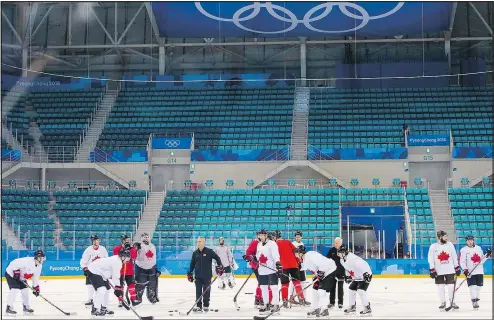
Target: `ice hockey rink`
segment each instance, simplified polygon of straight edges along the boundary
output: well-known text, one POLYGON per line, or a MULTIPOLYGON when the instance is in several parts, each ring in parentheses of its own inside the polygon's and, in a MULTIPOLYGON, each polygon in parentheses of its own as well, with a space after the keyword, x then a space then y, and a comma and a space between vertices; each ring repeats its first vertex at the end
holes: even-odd
MULTIPOLYGON (((443 318, 452 319, 492 319, 492 278, 485 279, 479 303, 480 307, 478 311, 473 311, 469 297, 468 287, 465 282, 457 293, 457 303, 459 310, 441 313, 438 309, 439 303, 435 286, 432 279, 426 278, 374 278, 369 288, 369 297, 371 304, 373 318, 388 319, 406 319, 410 318, 433 319, 443 318)), ((253 306, 254 295, 256 283, 255 279, 251 278, 238 296, 239 312, 236 309, 232 299, 246 278, 236 278, 236 288, 224 290, 219 289, 213 283, 210 308, 219 310, 205 314, 196 314, 192 313, 188 316, 180 316, 179 312, 188 312, 195 300, 195 286, 190 283, 185 278, 161 278, 159 286, 159 294, 160 302, 152 306, 145 298, 143 304, 136 309, 140 316, 153 316, 157 319, 174 319, 178 318, 201 319, 251 319, 259 313, 253 306)), ((23 319, 91 319, 90 310, 83 307, 87 297, 84 279, 60 279, 40 280, 41 294, 67 312, 77 312, 75 316, 65 316, 42 299, 31 296, 31 306, 36 313, 32 316, 22 316, 22 306, 20 294, 16 300, 15 310, 19 313, 16 318, 23 319)), ((295 319, 306 318, 307 308, 294 306, 290 309, 282 309, 281 315, 270 317, 270 319, 295 319)), ((124 319, 138 319, 133 313, 122 308, 118 308, 116 297, 111 293, 109 309, 115 311, 113 318, 124 319)), ((330 318, 360 318, 360 316, 345 316, 342 309, 337 308, 330 311, 330 318)), ((2 314, 4 317, 8 288, 5 281, 2 281, 2 314)), ((345 308, 348 302, 348 291, 345 283, 345 308)), ((357 297, 357 311, 363 310, 357 295, 357 297)), ((307 297, 311 300, 311 289, 307 289, 307 297)), ((464 279, 459 277, 458 284, 464 279)))

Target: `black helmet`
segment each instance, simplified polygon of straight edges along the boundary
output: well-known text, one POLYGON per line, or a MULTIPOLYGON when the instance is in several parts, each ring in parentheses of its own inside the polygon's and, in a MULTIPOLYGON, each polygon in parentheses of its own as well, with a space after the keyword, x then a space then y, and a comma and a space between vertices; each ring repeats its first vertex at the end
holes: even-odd
POLYGON ((281 235, 281 231, 280 230, 276 230, 274 233, 274 234, 277 239, 283 237, 281 235))
POLYGON ((118 254, 119 257, 122 258, 131 258, 130 251, 126 250, 120 250, 120 252, 118 254))
POLYGON ((295 253, 305 254, 307 252, 304 246, 302 245, 300 246, 299 246, 295 249, 295 253))
POLYGON ((99 236, 97 235, 91 235, 90 238, 92 243, 94 240, 100 240, 99 236))
POLYGON ((474 237, 471 235, 469 235, 465 237, 465 240, 468 240, 466 241, 470 240, 474 240, 474 237))
POLYGON ((269 231, 267 234, 268 239, 272 240, 273 239, 276 237, 275 231, 269 231))
POLYGON ((127 242, 128 239, 129 241, 130 237, 127 235, 125 234, 121 236, 121 241, 122 243, 127 242))
POLYGON ((269 233, 264 229, 262 229, 258 231, 258 235, 262 234, 266 235, 269 233))
POLYGON ((35 250, 34 257, 35 258, 40 258, 40 257, 44 258, 46 257, 45 253, 41 250, 37 250, 36 252, 35 250))
POLYGON ((338 254, 343 253, 345 256, 348 255, 348 249, 345 245, 341 245, 337 252, 338 254))
POLYGON ((297 236, 301 236, 302 238, 302 232, 300 231, 296 231, 295 234, 295 238, 297 236))

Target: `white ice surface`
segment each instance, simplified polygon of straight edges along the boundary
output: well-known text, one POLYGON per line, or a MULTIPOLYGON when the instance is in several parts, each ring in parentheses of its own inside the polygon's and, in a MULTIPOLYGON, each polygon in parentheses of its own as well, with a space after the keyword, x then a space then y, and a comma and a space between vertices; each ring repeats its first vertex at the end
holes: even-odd
MULTIPOLYGON (((486 277, 479 302, 480 310, 473 312, 466 283, 460 288, 455 299, 460 309, 456 311, 440 312, 438 308, 439 304, 435 286, 432 279, 420 278, 406 278, 396 279, 374 278, 369 288, 369 297, 371 304, 373 318, 387 319, 408 318, 425 318, 436 319, 440 318, 455 319, 471 318, 478 319, 492 319, 492 279, 486 277)), ((241 310, 237 312, 232 299, 246 278, 238 278, 236 287, 232 289, 220 290, 213 284, 210 307, 220 311, 206 314, 191 314, 187 317, 183 317, 176 313, 171 314, 167 311, 174 310, 185 312, 193 305, 195 298, 195 286, 184 278, 160 279, 159 290, 160 303, 152 305, 145 299, 143 305, 136 309, 141 316, 153 316, 157 319, 174 319, 178 318, 201 319, 250 319, 259 312, 253 308, 256 280, 252 277, 237 298, 241 310)), ((67 312, 77 312, 77 316, 71 316, 75 319, 91 319, 90 310, 84 307, 87 297, 85 279, 55 279, 40 281, 41 294, 67 312)), ((35 312, 35 316, 27 316, 21 315, 22 305, 21 295, 17 296, 15 310, 19 312, 16 318, 23 319, 70 319, 41 299, 30 295, 31 305, 35 312)), ((114 319, 137 319, 133 313, 117 306, 117 298, 111 293, 109 309, 115 311, 114 319)), ((299 319, 304 318, 308 308, 294 307, 288 310, 283 309, 281 314, 269 319, 299 319)), ((360 316, 345 316, 342 309, 332 309, 330 313, 330 318, 360 318, 360 316)), ((7 301, 8 287, 6 282, 2 282, 2 319, 7 301)), ((345 308, 348 303, 348 285, 345 284, 345 308)), ((357 311, 363 310, 357 294, 357 311)), ((311 289, 307 289, 307 295, 310 302, 311 289)), ((458 284, 464 279, 460 277, 458 284)))

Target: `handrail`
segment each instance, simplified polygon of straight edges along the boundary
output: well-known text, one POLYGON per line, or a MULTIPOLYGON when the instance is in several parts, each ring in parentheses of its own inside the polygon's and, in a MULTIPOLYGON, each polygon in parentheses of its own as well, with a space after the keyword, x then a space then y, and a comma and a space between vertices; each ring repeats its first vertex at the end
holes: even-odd
POLYGON ((407 251, 412 252, 412 244, 413 240, 411 224, 411 223, 408 204, 407 197, 406 188, 403 188, 404 202, 404 212, 406 228, 407 236, 407 241, 409 249, 410 250, 407 251))

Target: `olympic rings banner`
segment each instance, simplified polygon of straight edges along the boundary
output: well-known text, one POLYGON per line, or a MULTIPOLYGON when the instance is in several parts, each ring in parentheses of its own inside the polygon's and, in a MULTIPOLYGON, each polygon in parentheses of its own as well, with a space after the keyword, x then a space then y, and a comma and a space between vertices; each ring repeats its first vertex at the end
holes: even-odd
POLYGON ((190 149, 192 140, 190 139, 192 138, 153 138, 152 141, 152 149, 190 149))
POLYGON ((361 36, 389 36, 415 34, 445 30, 448 28, 452 2, 315 2, 307 1, 285 2, 218 2, 214 1, 194 2, 153 2, 152 6, 161 37, 190 37, 194 38, 209 37, 251 37, 255 36, 272 37, 315 36, 324 37, 357 33, 361 36))

